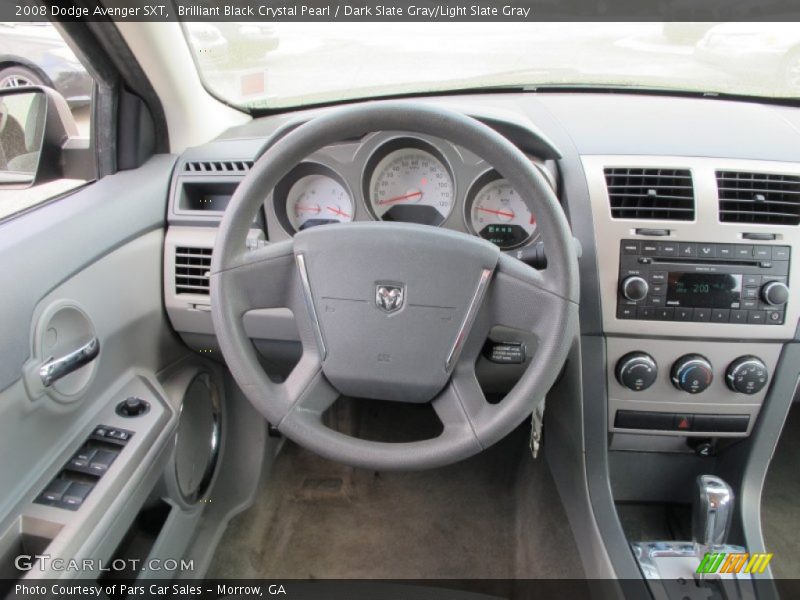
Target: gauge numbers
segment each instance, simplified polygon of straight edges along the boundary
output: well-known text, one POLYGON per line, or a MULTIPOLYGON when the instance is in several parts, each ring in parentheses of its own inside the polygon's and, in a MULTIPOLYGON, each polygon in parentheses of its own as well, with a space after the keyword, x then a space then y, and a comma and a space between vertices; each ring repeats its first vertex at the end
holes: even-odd
POLYGON ((371 208, 376 218, 387 221, 398 221, 438 226, 450 215, 454 202, 454 186, 452 178, 443 161, 424 149, 409 147, 391 151, 378 162, 372 174, 369 185, 369 199, 371 208))
POLYGON ((482 185, 474 195, 469 213, 470 226, 476 234, 503 249, 515 248, 529 241, 537 231, 536 219, 529 207, 507 180, 496 178, 482 185))
POLYGON ((332 177, 322 174, 311 174, 299 178, 292 186, 287 194, 286 205, 286 214, 291 225, 296 232, 315 226, 326 224, 353 221, 353 204, 349 194, 342 184, 332 177))

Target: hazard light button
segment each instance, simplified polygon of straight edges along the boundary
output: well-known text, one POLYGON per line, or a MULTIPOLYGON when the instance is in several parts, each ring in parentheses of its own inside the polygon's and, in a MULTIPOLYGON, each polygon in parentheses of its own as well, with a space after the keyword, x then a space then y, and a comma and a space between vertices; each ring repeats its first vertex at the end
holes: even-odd
POLYGON ((693 428, 694 415, 675 414, 673 417, 673 429, 680 431, 691 431, 693 428))

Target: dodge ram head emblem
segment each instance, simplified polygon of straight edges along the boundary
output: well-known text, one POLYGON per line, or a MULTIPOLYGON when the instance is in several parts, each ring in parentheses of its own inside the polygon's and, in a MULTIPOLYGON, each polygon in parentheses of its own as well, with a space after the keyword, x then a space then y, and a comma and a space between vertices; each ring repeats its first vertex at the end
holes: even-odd
POLYGON ((388 313, 392 313, 402 308, 404 301, 404 290, 402 284, 392 283, 377 283, 375 301, 378 308, 388 313))

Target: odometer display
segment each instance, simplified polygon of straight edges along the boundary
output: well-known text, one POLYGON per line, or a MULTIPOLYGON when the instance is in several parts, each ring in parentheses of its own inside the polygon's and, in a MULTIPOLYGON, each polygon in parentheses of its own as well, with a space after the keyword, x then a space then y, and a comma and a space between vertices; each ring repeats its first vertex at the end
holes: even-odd
POLYGON ((507 180, 496 178, 484 184, 478 183, 479 188, 472 198, 469 214, 470 225, 474 233, 503 249, 515 248, 528 242, 536 233, 536 220, 529 207, 507 180))
POLYGON ((409 147, 395 150, 388 153, 376 165, 369 182, 369 196, 370 206, 376 218, 387 221, 397 221, 440 226, 451 213, 454 202, 454 184, 449 172, 444 163, 430 152, 420 148, 409 147))

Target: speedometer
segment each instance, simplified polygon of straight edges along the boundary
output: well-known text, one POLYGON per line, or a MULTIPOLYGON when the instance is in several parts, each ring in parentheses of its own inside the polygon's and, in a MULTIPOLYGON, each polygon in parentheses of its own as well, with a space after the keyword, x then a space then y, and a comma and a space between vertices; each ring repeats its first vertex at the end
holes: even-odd
POLYGON ((469 195, 468 204, 469 224, 474 233, 503 249, 510 249, 523 245, 535 236, 537 228, 536 219, 530 208, 508 181, 493 174, 489 174, 480 179, 473 188, 473 192, 469 195))
POLYGON ((451 213, 455 199, 453 179, 442 158, 437 157, 432 150, 425 148, 421 145, 401 147, 388 152, 379 160, 371 174, 367 189, 370 207, 375 217, 387 221, 398 221, 439 226, 451 213))

